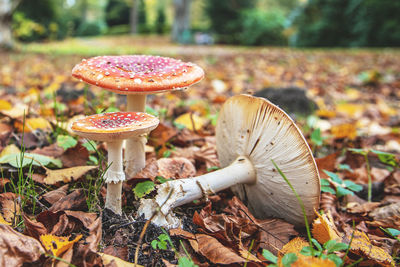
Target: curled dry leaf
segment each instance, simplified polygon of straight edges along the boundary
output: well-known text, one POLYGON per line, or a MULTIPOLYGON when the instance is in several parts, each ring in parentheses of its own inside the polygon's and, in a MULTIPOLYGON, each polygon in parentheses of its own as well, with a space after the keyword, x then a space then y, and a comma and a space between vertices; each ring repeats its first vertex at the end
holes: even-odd
POLYGON ((10 226, 6 225, 0 224, 0 266, 22 266, 22 264, 37 261, 41 255, 45 252, 39 241, 31 237, 22 234, 13 230, 10 226))
POLYGON ((69 185, 67 184, 63 186, 62 186, 57 189, 50 191, 49 191, 42 195, 42 198, 52 205, 59 200, 67 195, 67 193, 69 185))
POLYGON ((321 198, 320 205, 321 208, 326 214, 331 213, 333 218, 338 218, 339 216, 338 211, 337 213, 336 205, 337 199, 336 195, 334 195, 330 193, 325 193, 325 192, 321 194, 321 198))
POLYGON ((158 175, 168 179, 169 178, 183 178, 192 177, 196 174, 196 170, 194 166, 188 159, 184 158, 162 158, 158 160, 157 159, 158 169, 158 175))
POLYGON ((114 264, 110 266, 117 267, 135 267, 135 266, 139 267, 143 267, 144 266, 133 263, 127 262, 117 257, 104 253, 97 253, 100 255, 103 262, 103 264, 107 265, 112 263, 114 264))
POLYGON ((369 216, 374 220, 368 224, 379 226, 387 228, 400 228, 400 202, 395 202, 397 203, 392 203, 392 204, 377 208, 370 212, 369 216))
POLYGON ((69 183, 69 182, 78 180, 80 178, 84 175, 91 170, 95 169, 98 167, 96 166, 76 166, 78 167, 74 167, 63 169, 52 170, 46 168, 46 175, 48 175, 44 178, 44 182, 49 185, 51 185, 55 184, 59 182, 69 183))
POLYGON ((283 266, 281 262, 282 258, 285 254, 292 253, 296 254, 297 257, 299 257, 303 256, 300 252, 304 247, 309 246, 309 243, 304 240, 304 239, 300 237, 296 237, 286 244, 283 247, 279 252, 278 255, 278 266, 283 266))
POLYGON ((77 189, 71 193, 55 202, 48 210, 53 212, 57 211, 66 210, 78 210, 85 206, 86 204, 86 198, 85 194, 84 189, 77 189))

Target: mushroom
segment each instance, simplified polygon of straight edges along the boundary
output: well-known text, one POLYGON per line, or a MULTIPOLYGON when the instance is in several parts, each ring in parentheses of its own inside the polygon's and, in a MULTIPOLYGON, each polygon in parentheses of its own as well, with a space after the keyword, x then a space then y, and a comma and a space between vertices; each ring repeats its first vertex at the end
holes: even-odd
MULTIPOLYGON (((186 63, 176 59, 165 57, 142 55, 127 55, 123 56, 101 56, 83 60, 73 68, 72 73, 73 76, 86 82, 106 89, 119 94, 127 95, 127 111, 145 112, 146 95, 183 89, 200 81, 204 76, 203 70, 198 66, 192 63, 186 63)), ((145 166, 145 148, 146 138, 143 136, 136 136, 126 141, 125 156, 125 172, 130 178, 145 166)))
POLYGON ((247 95, 240 95, 229 98, 224 104, 219 114, 216 129, 217 151, 222 169, 193 178, 180 179, 167 182, 158 186, 158 192, 155 199, 142 199, 138 213, 148 219, 152 218, 153 223, 170 228, 179 226, 180 221, 171 214, 172 208, 185 204, 222 190, 229 188, 246 204, 254 215, 261 219, 269 217, 277 217, 299 226, 304 225, 304 217, 296 197, 274 166, 272 160, 280 168, 292 185, 304 203, 307 218, 311 220, 314 216, 314 209, 319 206, 320 182, 318 171, 311 151, 305 139, 296 125, 285 112, 267 100, 247 95))
MULTIPOLYGON (((123 170, 122 157, 122 140, 148 133, 159 125, 159 121, 155 116, 140 112, 113 112, 88 116, 73 122, 71 129, 78 135, 91 140, 104 141, 107 143, 108 155, 108 168, 104 176, 107 184, 107 191, 105 207, 111 210, 116 214, 122 214, 121 203, 121 199, 122 183, 125 179, 125 175, 123 170)), ((137 151, 132 151, 134 155, 137 151)))

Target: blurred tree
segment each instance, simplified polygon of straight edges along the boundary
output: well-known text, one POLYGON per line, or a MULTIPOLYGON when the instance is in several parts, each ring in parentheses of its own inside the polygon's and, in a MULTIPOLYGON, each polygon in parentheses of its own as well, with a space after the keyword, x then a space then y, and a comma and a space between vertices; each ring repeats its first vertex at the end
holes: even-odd
POLYGON ((147 33, 149 30, 147 24, 147 17, 146 8, 146 4, 144 0, 139 0, 138 9, 138 29, 140 33, 147 33))
POLYGON ((159 2, 157 8, 156 20, 155 25, 155 29, 156 33, 161 34, 163 34, 165 30, 166 26, 166 21, 165 6, 165 2, 162 0, 160 1, 159 2))
POLYGON ((136 34, 137 32, 138 16, 139 0, 132 0, 131 4, 130 15, 130 33, 132 34, 136 34))
POLYGON ((13 45, 12 30, 11 24, 12 20, 12 15, 15 9, 18 5, 20 1, 21 0, 0 0, 0 47, 7 48, 12 48, 13 45))
POLYGON ((182 43, 186 43, 190 42, 190 16, 191 4, 192 0, 175 0, 173 1, 174 5, 174 20, 172 28, 172 40, 176 42, 182 43))
POLYGON ((240 41, 240 34, 243 30, 243 25, 241 19, 241 12, 246 9, 254 8, 257 1, 255 0, 220 0, 216 1, 212 0, 207 0, 205 8, 208 15, 210 19, 211 25, 211 30, 217 34, 219 40, 228 43, 235 43, 240 41))
POLYGON ((118 25, 129 24, 130 10, 130 9, 126 0, 109 0, 107 5, 106 6, 105 10, 106 16, 106 22, 108 26, 113 26, 118 25))

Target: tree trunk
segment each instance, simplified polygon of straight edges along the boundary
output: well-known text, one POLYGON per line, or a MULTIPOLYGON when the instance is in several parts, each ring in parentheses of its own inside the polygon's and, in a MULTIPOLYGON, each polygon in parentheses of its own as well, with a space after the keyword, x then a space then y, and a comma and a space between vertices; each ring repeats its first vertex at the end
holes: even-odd
POLYGON ((12 13, 14 9, 15 9, 19 2, 19 0, 13 0, 15 1, 9 0, 0 0, 0 47, 11 48, 12 48, 13 45, 12 32, 11 24, 12 20, 12 13))
POLYGON ((132 0, 132 4, 130 12, 130 33, 132 34, 136 34, 137 32, 138 18, 138 14, 139 0, 132 0))
POLYGON ((189 41, 188 38, 190 34, 189 32, 190 28, 190 16, 191 4, 192 0, 174 0, 174 10, 175 12, 174 17, 174 21, 172 29, 172 37, 173 41, 179 42, 181 43, 185 43, 189 41))

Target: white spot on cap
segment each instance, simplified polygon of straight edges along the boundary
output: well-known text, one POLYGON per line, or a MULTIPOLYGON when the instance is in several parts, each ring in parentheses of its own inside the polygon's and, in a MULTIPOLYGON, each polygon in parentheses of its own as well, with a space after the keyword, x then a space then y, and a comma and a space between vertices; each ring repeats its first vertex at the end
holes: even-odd
POLYGON ((104 76, 101 74, 100 73, 97 77, 98 80, 102 79, 104 76))
POLYGON ((133 80, 135 81, 133 82, 140 84, 142 83, 142 80, 138 78, 137 78, 133 80))

